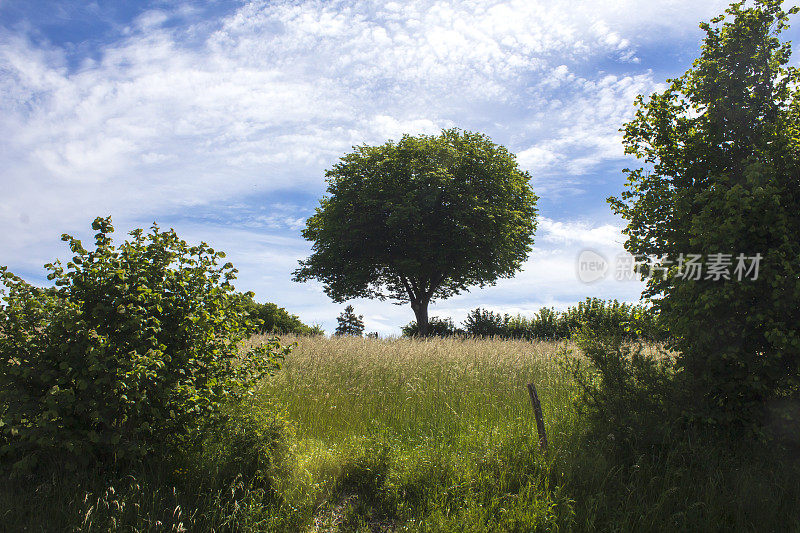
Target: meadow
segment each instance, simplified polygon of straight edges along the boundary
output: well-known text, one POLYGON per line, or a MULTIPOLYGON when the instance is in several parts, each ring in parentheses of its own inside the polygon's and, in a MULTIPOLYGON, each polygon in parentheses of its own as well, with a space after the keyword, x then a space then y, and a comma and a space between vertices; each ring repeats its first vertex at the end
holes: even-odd
MULTIPOLYGON (((530 175, 512 153, 483 134, 453 127, 435 135, 406 135, 378 146, 357 146, 326 171, 327 191, 301 233, 313 251, 291 275, 294 282, 318 281, 335 303, 375 297, 410 304, 417 320, 403 328, 404 338, 361 337, 365 323, 348 305, 333 338, 279 307, 236 290, 236 267, 206 242, 191 246, 172 229, 136 229, 115 246, 110 215, 93 220, 94 246, 87 249, 78 238, 62 233, 73 258, 46 264, 48 286, 39 287, 0 267, 0 531, 348 532, 721 531, 800 531, 800 258, 797 178, 800 171, 800 74, 791 62, 791 43, 780 38, 798 7, 783 9, 781 0, 732 3, 724 13, 699 26, 705 35, 693 67, 649 96, 639 95, 621 135, 625 154, 639 159, 640 168, 625 168, 626 190, 607 199, 613 213, 627 221, 625 246, 646 286, 638 305, 589 298, 563 311, 543 307, 534 317, 512 316, 478 308, 458 327, 448 318, 428 319, 428 304, 512 276, 526 265, 540 213, 530 175), (549 445, 542 447, 526 384, 537 387, 549 445)), ((598 272, 599 262, 578 260, 579 272, 598 272)), ((264 264, 263 279, 281 282, 264 264)), ((543 298, 531 285, 529 302, 543 298)), ((560 86, 579 79, 569 74, 560 86)))
POLYGON ((509 524, 535 516, 534 524, 556 524, 569 515, 570 500, 547 489, 548 458, 537 450, 536 428, 526 384, 533 381, 539 389, 550 433, 556 441, 575 413, 570 407, 571 386, 565 371, 559 365, 567 346, 551 342, 495 341, 468 339, 369 339, 341 337, 301 339, 282 371, 266 383, 261 393, 281 406, 295 429, 295 477, 288 482, 316 512, 317 527, 348 523, 369 527, 382 522, 397 524, 404 520, 410 528, 456 530, 469 523, 480 529, 489 525, 509 524))
POLYGON ((689 430, 659 431, 626 439, 625 430, 609 420, 605 426, 585 411, 569 360, 582 358, 575 344, 492 339, 370 339, 355 337, 284 337, 282 341, 298 343, 278 373, 267 379, 244 404, 229 406, 230 423, 211 431, 196 451, 165 461, 155 461, 121 475, 102 469, 72 472, 51 464, 49 479, 17 478, 0 486, 0 522, 7 531, 402 531, 800 531, 800 466, 793 451, 773 441, 733 441, 689 430), (545 416, 549 449, 540 451, 530 402, 525 385, 536 384, 545 416))

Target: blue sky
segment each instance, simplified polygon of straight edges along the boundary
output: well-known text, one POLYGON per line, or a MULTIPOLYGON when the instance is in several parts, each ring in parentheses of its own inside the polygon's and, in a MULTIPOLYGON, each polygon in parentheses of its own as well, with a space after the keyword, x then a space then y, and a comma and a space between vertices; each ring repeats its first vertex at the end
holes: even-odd
MULTIPOLYGON (((90 239, 89 225, 95 216, 112 215, 121 239, 124 232, 154 222, 174 228, 189 241, 203 240, 224 251, 240 270, 238 289, 255 291, 259 301, 272 301, 331 331, 343 306, 331 303, 319 285, 291 283, 291 272, 311 248, 299 232, 325 190, 324 171, 355 144, 379 144, 407 133, 434 133, 451 126, 483 132, 516 153, 521 166, 532 173, 541 216, 532 254, 517 277, 434 304, 430 314, 461 319, 475 306, 529 315, 545 304, 562 308, 587 296, 636 300, 642 285, 609 279, 589 285, 578 282, 574 262, 581 249, 592 248, 611 258, 622 251, 622 221, 612 215, 604 199, 621 191, 624 179, 621 169, 633 163, 623 155, 618 128, 632 115, 634 96, 659 90, 666 79, 684 73, 698 53, 701 36, 697 23, 723 11, 726 1, 664 1, 408 1, 176 2, 0 0, 0 228, 0 262, 32 282, 45 283, 42 264, 67 254, 59 235, 65 232, 90 239)), ((370 330, 390 335, 414 317, 409 307, 357 299, 353 303, 370 330)))

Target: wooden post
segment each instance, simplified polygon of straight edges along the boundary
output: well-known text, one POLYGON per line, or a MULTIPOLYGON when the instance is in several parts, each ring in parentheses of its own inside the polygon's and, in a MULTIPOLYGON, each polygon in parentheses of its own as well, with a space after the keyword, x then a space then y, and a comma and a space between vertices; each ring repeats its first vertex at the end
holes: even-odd
POLYGON ((535 416, 539 438, 539 446, 541 450, 546 452, 547 448, 547 440, 542 409, 536 390, 534 383, 529 383, 527 386, 535 416))

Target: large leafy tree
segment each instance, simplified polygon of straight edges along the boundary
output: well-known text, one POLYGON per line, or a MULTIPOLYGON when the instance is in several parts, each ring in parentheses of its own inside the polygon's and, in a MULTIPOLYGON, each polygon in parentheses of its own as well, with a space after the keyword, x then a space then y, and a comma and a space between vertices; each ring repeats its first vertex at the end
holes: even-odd
POLYGON ((653 299, 669 327, 682 369, 697 387, 705 418, 719 422, 753 420, 770 399, 797 390, 800 376, 800 110, 796 69, 786 67, 791 55, 790 45, 779 38, 795 8, 784 11, 779 0, 758 0, 749 7, 734 2, 724 14, 701 26, 705 33, 701 54, 691 69, 662 92, 637 100, 637 114, 625 127, 625 149, 645 161, 643 168, 628 170, 627 191, 609 200, 614 210, 628 220, 626 248, 634 254, 652 256, 642 270, 657 274, 649 279, 645 295, 653 299), (691 254, 701 254, 706 263, 718 253, 731 254, 730 279, 679 275, 681 262, 691 254), (741 281, 734 274, 739 253, 747 257, 762 256, 757 280, 753 271, 741 281))
POLYGON ((358 146, 326 172, 328 189, 314 215, 308 219, 303 236, 313 243, 313 253, 295 272, 295 281, 318 279, 324 283, 326 293, 338 303, 355 297, 388 298, 411 303, 422 336, 428 334, 428 306, 431 301, 452 296, 472 286, 491 285, 499 278, 512 276, 520 267, 531 249, 536 222, 536 196, 529 185, 530 175, 519 169, 514 155, 481 134, 449 129, 436 136, 403 136, 399 142, 388 142, 379 146, 358 146))

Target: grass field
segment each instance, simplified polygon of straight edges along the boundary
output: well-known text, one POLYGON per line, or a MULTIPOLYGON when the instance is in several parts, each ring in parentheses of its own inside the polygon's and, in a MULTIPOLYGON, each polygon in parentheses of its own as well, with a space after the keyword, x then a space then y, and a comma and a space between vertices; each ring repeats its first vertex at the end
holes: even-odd
POLYGON ((101 471, 70 473, 53 466, 49 479, 17 479, 0 486, 0 529, 38 531, 358 531, 800 531, 800 468, 796 455, 768 441, 732 442, 690 431, 626 437, 625 428, 605 426, 578 409, 579 390, 564 363, 568 356, 579 356, 574 346, 556 343, 497 340, 426 339, 288 338, 282 340, 299 343, 278 374, 267 380, 248 404, 231 408, 233 423, 209 434, 200 450, 166 463, 156 463, 125 475, 101 471), (542 402, 550 447, 546 454, 538 449, 535 422, 525 384, 535 382, 542 402))
POLYGON ((285 415, 295 426, 295 476, 288 482, 307 499, 302 503, 316 509, 317 523, 353 520, 367 525, 401 518, 419 526, 457 530, 459 524, 473 523, 477 528, 513 522, 534 513, 536 523, 557 523, 569 515, 570 500, 547 489, 547 459, 536 450, 536 427, 525 383, 534 382, 539 390, 551 437, 555 445, 563 440, 558 434, 571 424, 570 383, 559 364, 566 347, 553 343, 444 339, 422 340, 399 339, 377 340, 346 338, 303 338, 281 372, 266 384, 263 393, 285 409, 285 415), (350 487, 335 481, 353 469, 368 469, 382 477, 383 486, 350 487), (384 516, 357 516, 365 511, 384 516))

